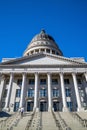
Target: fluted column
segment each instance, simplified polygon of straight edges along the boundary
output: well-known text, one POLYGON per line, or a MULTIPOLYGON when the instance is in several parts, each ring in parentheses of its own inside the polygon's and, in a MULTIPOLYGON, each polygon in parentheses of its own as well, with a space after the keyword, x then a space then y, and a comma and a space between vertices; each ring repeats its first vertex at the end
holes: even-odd
POLYGON ((38 109, 38 73, 35 73, 35 90, 34 103, 34 109, 38 109))
POLYGON ((51 92, 51 74, 49 73, 47 74, 48 82, 48 111, 51 111, 52 107, 51 92))
POLYGON ((1 81, 0 94, 0 112, 2 108, 2 97, 4 86, 5 80, 4 76, 1 75, 0 79, 1 81))
POLYGON ((21 92, 20 103, 20 108, 23 107, 24 107, 25 95, 24 96, 26 85, 26 75, 27 74, 23 73, 22 80, 21 92))
POLYGON ((66 96, 65 92, 64 81, 63 73, 60 73, 60 77, 61 87, 62 97, 63 107, 63 111, 68 111, 66 100, 66 96))
POLYGON ((13 73, 10 74, 10 79, 8 87, 7 97, 6 100, 5 109, 9 110, 9 105, 11 93, 12 86, 13 80, 13 76, 14 78, 13 73))
POLYGON ((72 74, 74 85, 76 95, 77 105, 78 106, 77 110, 80 111, 82 110, 80 98, 78 87, 76 76, 75 72, 74 74, 73 72, 72 74))

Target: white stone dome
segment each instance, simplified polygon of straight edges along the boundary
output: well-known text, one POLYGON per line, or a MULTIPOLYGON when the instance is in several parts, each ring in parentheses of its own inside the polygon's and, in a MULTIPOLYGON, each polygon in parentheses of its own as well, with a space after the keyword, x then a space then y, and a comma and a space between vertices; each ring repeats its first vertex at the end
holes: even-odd
POLYGON ((42 31, 34 37, 31 41, 24 53, 24 57, 25 56, 33 54, 42 52, 49 53, 53 54, 60 55, 62 56, 63 54, 59 48, 55 41, 50 35, 46 34, 44 30, 40 30, 42 31))

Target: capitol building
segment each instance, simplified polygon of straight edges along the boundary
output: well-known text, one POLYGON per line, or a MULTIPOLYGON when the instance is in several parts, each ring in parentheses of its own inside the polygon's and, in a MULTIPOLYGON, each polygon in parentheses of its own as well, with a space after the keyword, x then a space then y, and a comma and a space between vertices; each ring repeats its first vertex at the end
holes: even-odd
POLYGON ((56 42, 53 37, 48 34, 43 30, 39 33, 39 34, 35 35, 29 44, 24 52, 22 57, 18 58, 3 58, 1 63, 0 64, 0 111, 7 111, 14 112, 18 111, 19 108, 23 107, 25 111, 34 111, 32 110, 41 111, 52 111, 50 110, 63 112, 72 111, 85 111, 87 108, 87 63, 83 57, 79 58, 81 57, 69 58, 64 56, 63 53, 56 42))

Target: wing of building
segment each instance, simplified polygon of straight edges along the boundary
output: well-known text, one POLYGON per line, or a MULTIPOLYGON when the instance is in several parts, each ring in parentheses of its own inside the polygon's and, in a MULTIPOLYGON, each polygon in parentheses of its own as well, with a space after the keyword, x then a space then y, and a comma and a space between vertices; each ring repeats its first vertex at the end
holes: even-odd
POLYGON ((0 110, 15 111, 17 111, 19 108, 24 107, 25 111, 32 111, 36 109, 40 111, 49 111, 52 109, 55 111, 84 111, 87 107, 87 62, 85 62, 84 58, 70 58, 64 57, 62 52, 59 48, 54 39, 43 30, 40 33, 35 36, 29 44, 22 57, 18 58, 8 59, 10 58, 4 58, 0 64, 0 110))

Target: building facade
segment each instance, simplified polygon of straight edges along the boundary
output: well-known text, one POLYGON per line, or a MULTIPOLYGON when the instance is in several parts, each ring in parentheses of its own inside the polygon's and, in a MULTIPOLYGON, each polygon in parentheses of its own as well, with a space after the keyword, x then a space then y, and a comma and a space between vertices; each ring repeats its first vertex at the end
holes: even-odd
POLYGON ((24 52, 23 56, 19 58, 8 59, 3 59, 1 63, 0 64, 0 110, 13 111, 17 111, 19 108, 24 107, 25 111, 32 111, 35 109, 41 111, 49 111, 52 109, 55 111, 85 111, 87 107, 87 62, 83 59, 85 58, 68 58, 64 57, 62 52, 59 48, 55 41, 50 35, 46 34, 44 30, 41 31, 41 32, 34 37, 24 52))

